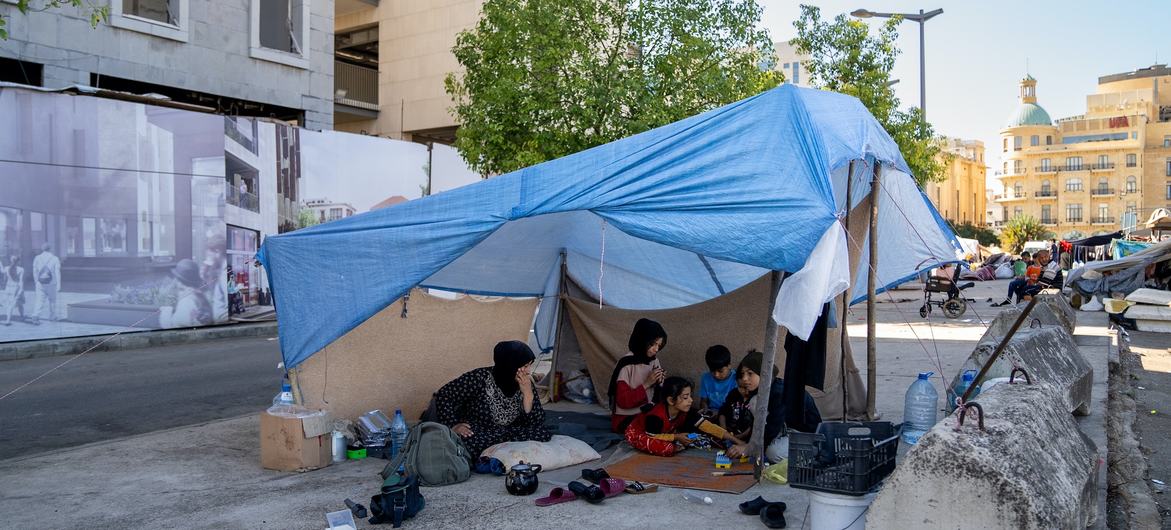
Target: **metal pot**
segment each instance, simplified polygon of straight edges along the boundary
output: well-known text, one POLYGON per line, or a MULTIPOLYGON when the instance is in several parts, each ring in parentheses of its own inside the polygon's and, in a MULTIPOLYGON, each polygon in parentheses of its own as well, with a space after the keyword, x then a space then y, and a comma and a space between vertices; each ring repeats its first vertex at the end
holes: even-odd
POLYGON ((506 476, 505 483, 506 489, 511 495, 525 496, 534 493, 538 488, 539 483, 537 474, 541 471, 542 466, 538 464, 527 464, 522 461, 516 465, 512 466, 506 476))

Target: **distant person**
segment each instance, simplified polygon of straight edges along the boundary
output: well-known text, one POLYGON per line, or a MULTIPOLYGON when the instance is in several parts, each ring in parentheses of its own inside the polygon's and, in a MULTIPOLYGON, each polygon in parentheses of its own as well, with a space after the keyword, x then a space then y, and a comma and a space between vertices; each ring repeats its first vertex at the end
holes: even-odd
POLYGON ((1027 268, 1025 277, 1012 280, 1009 284, 1006 298, 1001 302, 993 304, 993 307, 999 307, 1021 302, 1024 298, 1036 295, 1045 288, 1061 288, 1062 280, 1062 275, 1060 266, 1050 260, 1050 250, 1041 250, 1036 252, 1034 263, 1027 268))
POLYGON ((19 266, 19 259, 17 255, 12 255, 3 269, 4 288, 0 297, 0 308, 2 308, 5 314, 4 326, 11 326, 11 319, 13 311, 19 304, 24 292, 24 269, 19 266))
POLYGON ((1058 263, 1061 253, 1060 246, 1057 239, 1054 238, 1050 240, 1050 248, 1049 246, 1050 257, 1053 262, 1058 263))
POLYGON ((39 325, 41 316, 47 307, 48 313, 48 320, 53 321, 58 319, 56 307, 57 303, 57 295, 60 290, 60 272, 61 264, 59 258, 52 253, 52 245, 46 241, 41 248, 42 252, 35 257, 32 268, 36 293, 36 305, 32 318, 33 325, 39 325))
POLYGON ((725 345, 714 345, 705 352, 705 362, 709 371, 701 375, 698 393, 700 413, 709 416, 708 411, 712 415, 721 408, 728 394, 734 390, 737 385, 735 373, 731 366, 731 352, 725 345))
POLYGON ((199 266, 199 273, 202 281, 201 285, 206 299, 212 307, 213 322, 226 322, 229 314, 227 284, 224 274, 226 267, 226 235, 221 232, 214 232, 207 237, 203 261, 199 266))
POLYGON ((204 294, 199 267, 190 259, 182 259, 175 266, 171 273, 179 286, 179 294, 174 307, 165 306, 160 308, 159 320, 161 328, 190 327, 208 325, 214 323, 211 306, 204 294))
POLYGON ((1025 276, 1026 270, 1031 260, 1031 256, 1029 252, 1026 251, 1021 253, 1020 258, 1013 263, 1013 273, 1015 278, 1024 278, 1025 276))

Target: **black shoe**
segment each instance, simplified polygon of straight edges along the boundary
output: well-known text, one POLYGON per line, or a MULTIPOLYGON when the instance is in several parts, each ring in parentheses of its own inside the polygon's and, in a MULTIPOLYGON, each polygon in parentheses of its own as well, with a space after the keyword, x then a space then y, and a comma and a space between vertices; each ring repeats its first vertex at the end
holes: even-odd
POLYGON ((581 472, 581 477, 586 480, 595 484, 600 484, 603 479, 611 478, 607 471, 603 468, 599 468, 597 469, 583 469, 581 472))
POLYGON ((583 498, 588 502, 592 504, 600 504, 605 498, 605 493, 596 485, 588 485, 578 481, 573 481, 568 484, 568 489, 579 497, 583 498))
POLYGON ((787 506, 784 502, 768 503, 764 508, 760 510, 760 518, 766 527, 771 528, 778 528, 782 529, 786 527, 786 521, 784 515, 787 506))
POLYGON ((739 504, 739 508, 742 513, 748 515, 759 515, 762 509, 771 503, 759 496, 756 498, 739 504))
POLYGON ((994 303, 993 302, 992 307, 1002 307, 1011 304, 1011 300, 1006 298, 1002 301, 998 303, 994 303))

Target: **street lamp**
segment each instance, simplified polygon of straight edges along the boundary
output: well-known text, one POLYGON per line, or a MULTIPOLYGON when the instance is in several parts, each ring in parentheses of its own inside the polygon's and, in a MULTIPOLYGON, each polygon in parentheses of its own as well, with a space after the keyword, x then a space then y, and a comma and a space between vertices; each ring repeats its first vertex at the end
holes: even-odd
POLYGON ((850 14, 857 18, 869 18, 873 17, 882 18, 892 18, 897 16, 903 19, 918 22, 920 27, 920 75, 921 79, 920 96, 920 106, 922 117, 922 130, 925 130, 926 121, 925 98, 925 74, 924 23, 928 20, 943 13, 943 9, 938 9, 928 12, 920 9, 918 13, 890 13, 874 12, 864 9, 857 9, 850 14))

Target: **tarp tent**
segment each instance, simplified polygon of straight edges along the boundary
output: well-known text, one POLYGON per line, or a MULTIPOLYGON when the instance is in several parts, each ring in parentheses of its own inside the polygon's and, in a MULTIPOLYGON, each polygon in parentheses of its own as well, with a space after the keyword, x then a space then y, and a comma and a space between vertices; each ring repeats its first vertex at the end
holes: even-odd
MULTIPOLYGON (((298 365, 417 286, 474 294, 541 297, 534 330, 543 350, 552 346, 563 261, 569 277, 604 304, 631 309, 661 309, 691 304, 730 292, 773 270, 788 271, 773 318, 792 333, 807 337, 824 303, 851 286, 847 242, 838 218, 845 213, 846 182, 852 180, 852 210, 866 199, 875 165, 880 163, 878 285, 885 288, 956 257, 956 238, 913 181, 895 143, 856 98, 786 85, 745 100, 615 142, 437 195, 266 239, 258 255, 269 273, 278 315, 282 353, 287 369, 298 365)), ((866 297, 866 267, 857 268, 851 300, 866 297)), ((865 257, 867 241, 859 239, 853 251, 865 257)))

